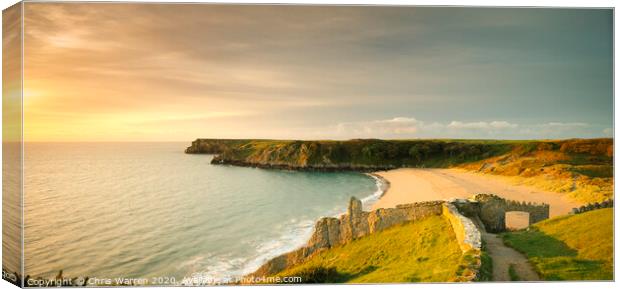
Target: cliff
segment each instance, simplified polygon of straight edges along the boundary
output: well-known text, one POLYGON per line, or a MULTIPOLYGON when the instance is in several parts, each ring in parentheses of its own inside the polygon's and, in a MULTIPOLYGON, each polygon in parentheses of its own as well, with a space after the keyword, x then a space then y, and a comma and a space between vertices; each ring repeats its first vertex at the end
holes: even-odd
POLYGON ((536 186, 542 189, 568 194, 575 199, 582 202, 601 202, 613 197, 613 139, 601 139, 548 140, 534 141, 466 140, 393 140, 359 139, 344 141, 255 140, 197 139, 186 149, 186 153, 217 154, 212 160, 212 164, 226 164, 231 165, 282 169, 335 171, 340 170, 373 171, 405 167, 445 168, 456 167, 487 174, 518 177, 523 184, 536 186))
POLYGON ((225 151, 250 142, 250 140, 236 139, 196 139, 190 146, 186 148, 185 153, 192 154, 219 154, 225 151))
POLYGON ((199 139, 186 149, 186 153, 205 153, 218 154, 211 162, 215 164, 228 164, 272 168, 301 169, 328 170, 359 170, 364 171, 402 167, 414 167, 418 166, 433 167, 444 167, 459 163, 475 161, 494 156, 500 155, 510 149, 510 145, 501 141, 461 141, 425 140, 389 140, 361 139, 342 141, 303 141, 281 140, 227 140, 199 139))
MULTIPOLYGON (((213 160, 213 164, 228 164, 263 167, 276 167, 295 169, 351 169, 356 170, 404 167, 446 167, 471 163, 481 163, 490 160, 504 164, 514 162, 517 158, 547 153, 549 161, 558 162, 562 160, 568 163, 580 161, 582 163, 609 163, 613 153, 613 139, 589 139, 550 141, 502 141, 480 140, 393 140, 359 139, 344 141, 259 140, 197 139, 186 149, 185 153, 219 154, 213 160)), ((477 169, 488 171, 499 169, 497 165, 489 164, 483 168, 479 167, 477 169)))

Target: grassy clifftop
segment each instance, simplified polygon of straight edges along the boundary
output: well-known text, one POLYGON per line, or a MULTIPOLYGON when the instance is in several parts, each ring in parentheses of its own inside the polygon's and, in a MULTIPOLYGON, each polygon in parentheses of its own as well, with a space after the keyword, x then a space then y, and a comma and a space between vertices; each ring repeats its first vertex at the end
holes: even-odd
POLYGON ((507 245, 511 246, 525 254, 535 268, 545 280, 613 280, 613 208, 606 208, 570 216, 565 216, 547 220, 534 225, 528 230, 503 234, 504 240, 507 245))
POLYGON ((190 153, 202 153, 219 154, 211 161, 216 164, 226 164, 274 168, 324 170, 359 170, 363 171, 380 170, 403 167, 416 167, 437 168, 456 167, 483 173, 514 177, 520 182, 552 191, 568 194, 575 199, 584 202, 599 202, 613 197, 613 139, 601 139, 550 140, 516 141, 488 140, 393 140, 359 139, 344 141, 249 140, 197 139, 185 152, 190 153))
POLYGON ((198 139, 185 151, 189 153, 216 153, 220 155, 213 162, 218 163, 228 163, 241 165, 285 167, 293 169, 368 169, 415 166, 438 167, 444 167, 460 163, 474 161, 502 154, 510 149, 510 143, 502 141, 461 141, 425 140, 388 140, 360 139, 344 141, 304 141, 282 140, 220 140, 198 139))
POLYGON ((458 280, 458 276, 463 274, 467 263, 467 255, 463 255, 457 241, 450 224, 443 216, 434 216, 423 220, 396 226, 374 234, 355 240, 350 243, 323 251, 303 263, 278 274, 278 276, 301 276, 304 283, 337 283, 346 282, 350 283, 445 282, 458 280))

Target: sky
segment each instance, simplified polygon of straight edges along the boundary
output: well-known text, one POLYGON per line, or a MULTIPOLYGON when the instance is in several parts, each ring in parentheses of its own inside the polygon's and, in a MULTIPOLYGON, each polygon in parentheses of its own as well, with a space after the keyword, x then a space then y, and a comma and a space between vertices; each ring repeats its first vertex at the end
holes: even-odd
POLYGON ((24 39, 24 136, 27 141, 188 141, 198 138, 347 139, 354 138, 376 138, 399 139, 424 138, 546 139, 611 136, 613 123, 612 56, 612 10, 495 8, 307 6, 259 6, 194 4, 26 3, 24 39))

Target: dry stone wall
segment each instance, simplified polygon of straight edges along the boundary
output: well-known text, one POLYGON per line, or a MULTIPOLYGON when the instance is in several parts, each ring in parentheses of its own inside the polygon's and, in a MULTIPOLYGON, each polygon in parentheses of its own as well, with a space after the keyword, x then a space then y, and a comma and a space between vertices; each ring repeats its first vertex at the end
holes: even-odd
POLYGON ((468 282, 478 280, 480 275, 482 247, 481 237, 481 233, 479 229, 472 220, 466 217, 460 213, 455 205, 451 202, 447 202, 443 204, 443 214, 449 221, 452 227, 464 257, 463 262, 464 269, 460 270, 460 274, 455 279, 460 282, 468 282))
POLYGON ((598 209, 608 208, 612 208, 614 206, 614 202, 612 198, 607 200, 599 203, 598 202, 594 203, 590 203, 586 205, 577 208, 573 208, 571 212, 571 214, 578 214, 598 209))
POLYGON ((459 212, 454 204, 450 202, 448 202, 443 205, 443 214, 447 217, 451 224, 456 236, 458 242, 463 252, 466 252, 470 250, 481 250, 481 233, 472 220, 466 217, 459 212))

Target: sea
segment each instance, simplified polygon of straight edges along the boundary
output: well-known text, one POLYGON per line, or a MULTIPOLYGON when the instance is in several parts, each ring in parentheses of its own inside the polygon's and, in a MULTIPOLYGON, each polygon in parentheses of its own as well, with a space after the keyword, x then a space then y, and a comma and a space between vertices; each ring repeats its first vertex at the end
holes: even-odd
POLYGON ((133 143, 85 142, 81 143, 26 143, 24 165, 24 242, 25 273, 31 277, 54 278, 62 269, 64 277, 86 277, 98 279, 133 278, 156 278, 171 283, 162 285, 182 284, 186 279, 198 276, 220 280, 234 279, 252 272, 269 259, 302 246, 311 236, 314 223, 322 216, 337 216, 345 212, 349 199, 353 196, 361 199, 367 208, 382 195, 380 180, 365 174, 353 172, 308 172, 215 165, 209 164, 214 155, 185 154, 184 149, 190 143, 174 142, 133 143))

